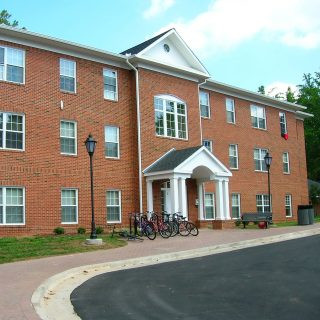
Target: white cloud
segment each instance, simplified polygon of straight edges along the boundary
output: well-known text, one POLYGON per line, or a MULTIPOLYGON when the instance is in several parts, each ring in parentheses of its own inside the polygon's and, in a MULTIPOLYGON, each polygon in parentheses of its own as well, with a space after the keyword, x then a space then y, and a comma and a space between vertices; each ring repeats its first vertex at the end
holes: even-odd
POLYGON ((145 19, 149 19, 158 15, 159 14, 164 12, 174 5, 175 1, 176 0, 151 0, 151 4, 149 8, 143 12, 143 15, 145 19))
POLYGON ((289 87, 296 97, 298 96, 298 89, 296 85, 294 84, 282 82, 277 81, 270 84, 265 87, 265 91, 266 95, 273 97, 277 97, 285 99, 284 98, 286 93, 289 87))
POLYGON ((188 21, 181 19, 166 26, 159 31, 167 30, 168 28, 175 27, 188 44, 202 56, 207 56, 219 52, 227 51, 234 48, 240 44, 255 37, 260 37, 265 41, 271 41, 281 43, 290 46, 300 47, 308 49, 320 46, 320 21, 319 17, 320 7, 320 0, 214 0, 210 5, 206 11, 199 14, 192 19, 188 21))

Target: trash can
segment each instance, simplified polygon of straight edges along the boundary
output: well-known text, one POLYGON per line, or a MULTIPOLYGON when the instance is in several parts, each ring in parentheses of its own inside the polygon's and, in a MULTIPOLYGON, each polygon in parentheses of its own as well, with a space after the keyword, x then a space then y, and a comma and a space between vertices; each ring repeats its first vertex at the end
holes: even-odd
POLYGON ((312 205, 310 205, 308 210, 309 216, 309 224, 314 224, 314 209, 312 205))
POLYGON ((308 225, 310 224, 310 220, 309 209, 310 205, 299 205, 298 208, 298 225, 308 225))

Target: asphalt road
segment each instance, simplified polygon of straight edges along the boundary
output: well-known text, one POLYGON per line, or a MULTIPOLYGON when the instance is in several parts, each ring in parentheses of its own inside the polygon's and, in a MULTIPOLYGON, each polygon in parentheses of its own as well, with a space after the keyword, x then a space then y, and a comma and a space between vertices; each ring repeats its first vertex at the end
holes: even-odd
POLYGON ((71 301, 78 315, 84 320, 94 319, 131 320, 175 319, 228 320, 238 319, 271 320, 275 319, 284 320, 320 320, 320 236, 314 236, 305 238, 204 257, 161 264, 146 267, 108 273, 95 277, 75 289, 71 295, 71 301))

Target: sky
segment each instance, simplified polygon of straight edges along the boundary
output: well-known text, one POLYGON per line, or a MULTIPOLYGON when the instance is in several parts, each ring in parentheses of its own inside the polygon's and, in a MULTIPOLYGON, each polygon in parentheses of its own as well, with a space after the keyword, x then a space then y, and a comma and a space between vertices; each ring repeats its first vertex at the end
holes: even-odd
POLYGON ((114 0, 0 0, 0 10, 5 9, 11 13, 13 18, 19 21, 19 26, 24 27, 31 31, 113 52, 118 53, 174 26, 177 31, 205 66, 214 80, 254 91, 262 84, 271 95, 285 91, 289 85, 295 90, 294 86, 302 83, 303 73, 320 72, 320 0, 114 0))

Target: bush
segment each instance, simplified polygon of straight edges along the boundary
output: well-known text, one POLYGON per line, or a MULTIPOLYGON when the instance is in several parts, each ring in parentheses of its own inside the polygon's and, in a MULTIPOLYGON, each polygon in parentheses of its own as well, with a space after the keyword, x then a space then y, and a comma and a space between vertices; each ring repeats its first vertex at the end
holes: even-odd
POLYGON ((235 223, 236 226, 240 226, 241 224, 241 220, 236 220, 235 223))
POLYGON ((56 227, 53 231, 56 235, 60 235, 65 233, 65 232, 64 228, 60 227, 56 227))
POLYGON ((98 226, 96 229, 96 234, 102 234, 104 231, 103 227, 98 226))
POLYGON ((86 229, 83 227, 79 227, 77 230, 78 234, 85 234, 86 233, 86 229))

